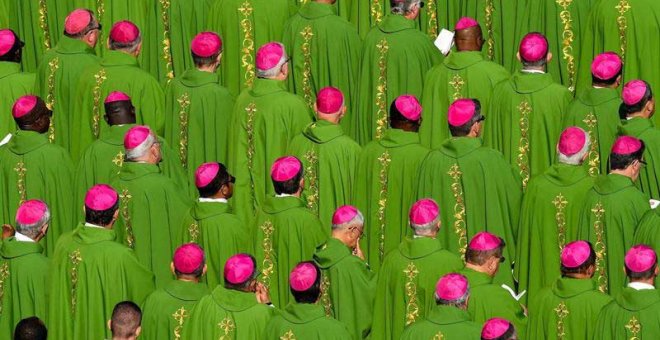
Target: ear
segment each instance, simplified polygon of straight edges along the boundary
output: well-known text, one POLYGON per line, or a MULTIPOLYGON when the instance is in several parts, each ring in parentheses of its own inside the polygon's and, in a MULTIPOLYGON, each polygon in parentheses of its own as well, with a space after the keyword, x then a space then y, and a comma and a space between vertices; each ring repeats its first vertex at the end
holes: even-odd
POLYGON ((118 219, 119 215, 119 209, 118 209, 114 212, 113 217, 113 221, 116 221, 118 219))
POLYGON ((138 326, 135 332, 136 339, 138 336, 139 338, 139 334, 140 335, 142 330, 141 326, 138 326))
POLYGON ((109 320, 108 319, 107 324, 108 329, 110 329, 111 331, 112 327, 112 322, 113 321, 109 320))
POLYGON ((317 112, 317 117, 318 115, 318 107, 316 103, 317 102, 314 102, 313 106, 313 110, 316 114, 317 112))
POLYGON ((207 272, 207 265, 205 264, 203 268, 202 275, 205 275, 207 272))
POLYGON ((520 62, 522 62, 522 60, 521 56, 519 52, 517 52, 516 55, 517 60, 520 62))
POLYGON ((553 59, 553 55, 552 52, 549 51, 546 58, 546 63, 551 63, 549 62, 553 59))
POLYGON ((175 274, 175 270, 174 263, 172 262, 170 262, 170 269, 172 274, 175 274))

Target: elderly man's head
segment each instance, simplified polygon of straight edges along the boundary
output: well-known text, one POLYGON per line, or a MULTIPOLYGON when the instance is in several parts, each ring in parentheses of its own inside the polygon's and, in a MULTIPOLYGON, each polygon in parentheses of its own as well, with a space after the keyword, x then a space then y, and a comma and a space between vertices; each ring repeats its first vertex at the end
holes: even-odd
POLYGON ((128 130, 124 139, 124 145, 126 153, 126 161, 141 162, 153 164, 156 164, 160 162, 162 157, 160 147, 160 143, 154 132, 147 126, 143 126, 137 125, 128 130))
POLYGON ((288 76, 289 71, 288 66, 289 59, 285 49, 284 45, 278 42, 270 42, 260 47, 256 54, 256 74, 258 78, 281 80, 285 80, 288 76))
POLYGON ((338 208, 335 212, 332 219, 332 234, 334 238, 338 239, 348 247, 354 249, 357 245, 363 233, 364 221, 364 216, 358 209, 352 206, 346 205, 338 208))

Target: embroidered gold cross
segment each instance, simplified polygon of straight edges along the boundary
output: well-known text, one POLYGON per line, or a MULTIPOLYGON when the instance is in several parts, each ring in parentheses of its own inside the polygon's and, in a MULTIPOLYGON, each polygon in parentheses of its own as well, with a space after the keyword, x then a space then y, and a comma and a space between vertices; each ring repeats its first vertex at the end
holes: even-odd
POLYGON ((377 215, 379 226, 379 258, 382 262, 383 256, 384 258, 386 216, 385 211, 386 211, 388 196, 388 172, 391 161, 389 152, 386 150, 378 159, 381 167, 379 173, 379 185, 380 187, 378 205, 377 215))
POLYGON ((444 340, 444 334, 440 331, 436 334, 435 334, 432 340, 444 340))
POLYGON ((554 310, 557 316, 558 321, 557 322, 557 339, 560 340, 564 339, 566 335, 564 321, 564 319, 568 316, 569 312, 564 301, 562 301, 554 310))
POLYGON ((251 15, 253 11, 253 7, 251 5, 250 1, 245 1, 238 10, 245 16, 249 16, 251 15))
POLYGON ((594 114, 590 112, 591 113, 588 113, 583 121, 587 126, 590 129, 595 127, 597 122, 597 120, 594 114))
POLYGON ((199 226, 197 222, 194 222, 189 225, 188 230, 190 238, 190 242, 196 243, 198 239, 200 233, 199 228, 199 226))
POLYGON ((558 234, 558 244, 560 251, 563 249, 565 242, 565 224, 566 226, 565 217, 565 209, 568 203, 568 202, 565 198, 562 193, 559 193, 552 202, 555 207, 556 212, 555 213, 555 219, 557 224, 558 234))
POLYGON ((288 330, 284 335, 280 337, 280 340, 295 340, 297 339, 292 330, 288 330))
POLYGON ((410 262, 405 270, 403 271, 407 279, 405 284, 405 288, 406 294, 408 301, 406 307, 406 325, 409 325, 415 322, 419 315, 419 307, 417 303, 417 288, 415 280, 419 272, 414 263, 410 262))
POLYGON ((234 331, 235 327, 235 325, 234 321, 230 318, 229 317, 225 317, 217 326, 225 333, 220 337, 220 340, 230 339, 230 333, 234 331))
POLYGON ((459 179, 462 175, 462 171, 461 173, 460 168, 458 165, 459 164, 454 164, 450 169, 450 170, 448 173, 448 174, 451 178, 455 180, 459 179))
POLYGON ((112 161, 116 166, 120 168, 123 166, 124 158, 125 155, 124 154, 122 151, 118 151, 120 152, 114 157, 112 161))
POLYGON ((463 79, 459 74, 455 74, 452 79, 449 83, 452 87, 454 89, 453 100, 456 100, 460 98, 463 87, 465 85, 465 81, 463 79))
POLYGON ((638 320, 635 316, 632 316, 628 323, 625 327, 626 328, 632 333, 632 338, 631 336, 630 340, 636 340, 640 339, 638 337, 641 330, 641 325, 638 320))
POLYGON ((19 161, 14 169, 17 173, 17 188, 19 195, 19 204, 21 204, 27 200, 27 195, 25 185, 25 174, 27 170, 23 161, 19 161))
POLYGON ((181 306, 172 316, 175 320, 177 323, 177 325, 174 330, 174 338, 176 339, 180 339, 181 337, 181 332, 183 324, 185 320, 188 316, 188 314, 185 308, 181 306))

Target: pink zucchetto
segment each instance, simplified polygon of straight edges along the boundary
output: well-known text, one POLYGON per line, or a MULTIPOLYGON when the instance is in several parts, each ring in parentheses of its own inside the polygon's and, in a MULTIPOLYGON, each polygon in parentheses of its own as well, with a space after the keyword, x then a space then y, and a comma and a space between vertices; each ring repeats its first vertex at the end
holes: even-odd
POLYGON ((126 93, 119 91, 112 91, 106 98, 104 102, 106 104, 119 101, 130 101, 131 99, 126 93))
POLYGON ((443 276, 439 280, 436 285, 435 291, 436 297, 446 301, 453 301, 458 299, 464 296, 468 290, 468 281, 465 276, 455 273, 451 273, 443 276))
POLYGON ((9 52, 15 44, 17 38, 15 34, 12 30, 8 29, 4 29, 0 30, 0 56, 2 56, 9 52))
POLYGON ((107 210, 111 208, 116 204, 118 199, 118 195, 116 191, 110 186, 105 184, 98 184, 89 189, 86 194, 84 203, 86 207, 92 210, 97 211, 103 211, 107 210))
POLYGON ((452 126, 456 127, 464 125, 472 119, 474 115, 476 110, 476 106, 473 100, 469 99, 458 99, 451 104, 448 110, 448 123, 452 126))
POLYGON ((585 263, 589 258, 591 254, 591 249, 588 243, 580 240, 569 243, 563 248, 560 256, 562 265, 567 268, 575 268, 579 267, 585 263))
POLYGON ((414 203, 411 208, 409 213, 410 223, 416 225, 424 225, 432 222, 438 218, 439 214, 439 207, 436 202, 432 199, 421 199, 414 203))
POLYGON ((222 49, 222 41, 220 37, 216 33, 212 32, 202 32, 194 37, 191 43, 191 50, 195 55, 203 58, 207 58, 215 55, 219 53, 222 49))
POLYGON ((633 80, 626 83, 623 88, 622 93, 622 97, 624 104, 630 106, 638 104, 643 98, 647 91, 647 85, 644 81, 640 80, 633 80))
POLYGON ((341 91, 334 87, 325 87, 319 91, 316 101, 317 109, 319 112, 327 114, 339 112, 342 108, 344 104, 344 97, 341 91))
POLYGON ((605 52, 596 56, 593 61, 591 67, 591 72, 594 77, 600 80, 609 80, 619 74, 622 68, 622 63, 621 59, 617 53, 611 52, 605 52))
POLYGON ((256 54, 256 65, 257 69, 262 70, 269 70, 278 65, 285 53, 283 46, 279 43, 275 42, 269 42, 259 48, 256 54))
POLYGON ((615 141, 612 147, 611 152, 615 154, 626 155, 634 153, 640 150, 642 146, 642 141, 634 137, 630 136, 619 136, 615 141))
POLYGON ((292 271, 289 278, 289 282, 291 287, 294 291, 302 292, 307 290, 311 288, 315 282, 318 274, 316 269, 314 265, 308 262, 304 262, 297 265, 292 271))
POLYGON ((219 164, 216 162, 212 162, 208 163, 205 163, 199 166, 195 173, 195 184, 197 188, 202 188, 207 186, 217 175, 220 168, 219 164))
POLYGON ((48 206, 42 201, 33 199, 26 201, 20 205, 16 213, 16 223, 24 225, 32 225, 40 221, 48 210, 48 206))
POLYGON ((645 272, 650 269, 655 265, 657 261, 657 257, 655 251, 649 246, 640 244, 632 247, 625 255, 625 264, 626 268, 631 271, 637 273, 645 272))
POLYGON ((477 26, 479 26, 479 23, 474 19, 470 17, 461 17, 455 26, 455 31, 461 30, 477 26))
POLYGON ((66 17, 65 22, 64 28, 66 33, 70 35, 75 35, 80 33, 89 25, 92 20, 92 16, 88 10, 80 8, 73 11, 66 17))
POLYGON ((38 102, 38 97, 31 95, 27 95, 19 98, 14 104, 12 108, 12 114, 14 118, 20 118, 30 113, 35 107, 38 102))
POLYGON ((136 41, 140 36, 140 31, 138 27, 133 23, 129 21, 125 20, 117 22, 113 25, 110 31, 109 36, 113 41, 120 43, 128 44, 136 41))
POLYGON ((129 150, 133 149, 137 147, 145 141, 152 133, 149 127, 140 125, 136 125, 128 130, 124 138, 124 145, 125 149, 129 150))
POLYGON ((417 121, 420 119, 422 112, 422 107, 419 102, 417 98, 413 95, 401 95, 395 99, 395 105, 396 109, 400 112, 402 116, 411 121, 417 121))
POLYGON ((558 149, 561 154, 569 157, 578 153, 583 149, 587 139, 586 131, 578 127, 572 126, 567 128, 561 133, 558 144, 558 149))
POLYGON ((541 60, 547 55, 548 51, 548 45, 547 41, 543 35, 535 32, 536 33, 528 33, 522 40, 520 44, 519 51, 521 57, 524 61, 529 62, 536 62, 541 60))
POLYGON ((274 181, 281 182, 290 180, 296 176, 300 171, 302 167, 300 160, 293 156, 286 156, 278 159, 274 162, 271 168, 271 177, 274 181))
POLYGON ((242 284, 244 283, 253 276, 256 269, 254 263, 252 259, 249 255, 242 253, 233 256, 228 259, 225 264, 224 269, 224 278, 230 283, 236 285, 242 284))
POLYGON ((204 250, 200 246, 195 243, 188 243, 182 245, 175 250, 173 257, 173 263, 175 268, 179 273, 186 274, 190 274, 194 272, 200 268, 204 264, 205 258, 204 250))
POLYGON ((491 233, 487 232, 478 232, 470 241, 468 247, 473 250, 480 251, 488 251, 493 250, 501 246, 502 241, 499 237, 491 233))
POLYGON ((359 211, 356 207, 349 205, 345 205, 338 208, 334 213, 332 219, 332 225, 339 225, 350 222, 352 220, 358 215, 359 211))
POLYGON ((482 329, 481 338, 487 340, 497 339, 505 334, 509 329, 512 326, 510 322, 504 319, 500 318, 491 318, 485 323, 482 329))

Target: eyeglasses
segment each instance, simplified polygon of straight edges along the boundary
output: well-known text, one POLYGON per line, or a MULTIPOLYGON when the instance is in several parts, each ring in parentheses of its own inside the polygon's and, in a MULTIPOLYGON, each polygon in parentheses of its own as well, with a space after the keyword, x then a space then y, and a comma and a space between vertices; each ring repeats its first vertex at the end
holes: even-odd
POLYGON ((503 255, 502 257, 500 257, 499 261, 500 263, 504 263, 506 259, 503 255))
POLYGON ((486 117, 482 115, 481 114, 477 120, 477 122, 481 122, 486 120, 486 117))

